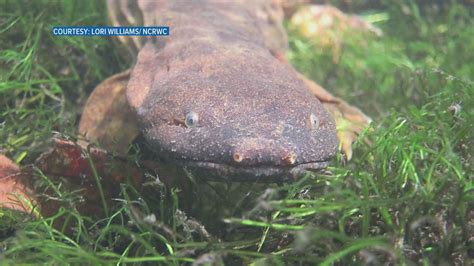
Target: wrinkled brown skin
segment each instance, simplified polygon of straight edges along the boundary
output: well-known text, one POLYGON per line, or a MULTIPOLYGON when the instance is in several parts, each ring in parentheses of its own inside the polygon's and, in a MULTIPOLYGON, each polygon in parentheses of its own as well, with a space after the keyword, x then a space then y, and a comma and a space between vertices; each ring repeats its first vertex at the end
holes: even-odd
POLYGON ((351 144, 371 120, 359 110, 331 94, 315 83, 296 72, 286 59, 287 37, 282 25, 283 15, 281 6, 295 0, 213 1, 131 1, 109 0, 108 5, 111 21, 114 26, 145 25, 168 25, 171 29, 171 36, 154 38, 130 37, 118 37, 134 53, 140 52, 126 89, 124 81, 130 76, 126 72, 112 77, 97 87, 90 97, 81 120, 80 133, 108 150, 125 150, 136 135, 137 126, 159 156, 186 167, 194 173, 204 177, 234 181, 282 181, 291 180, 307 172, 325 167, 335 154, 339 136, 343 150, 349 159, 352 151, 351 144), (125 113, 130 107, 120 105, 121 93, 126 90, 129 104, 137 117, 138 125, 125 113), (196 126, 187 127, 184 121, 187 113, 198 113, 199 120, 196 126), (122 109, 121 118, 108 119, 108 114, 122 109), (111 140, 115 139, 119 147, 113 146, 111 140), (333 118, 338 123, 337 135, 333 118))

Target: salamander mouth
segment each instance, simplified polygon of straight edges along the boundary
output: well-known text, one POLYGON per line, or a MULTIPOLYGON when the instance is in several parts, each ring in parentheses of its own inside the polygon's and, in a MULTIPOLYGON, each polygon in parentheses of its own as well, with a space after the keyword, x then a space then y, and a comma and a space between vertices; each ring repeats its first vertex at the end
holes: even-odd
POLYGON ((204 161, 178 161, 177 163, 185 167, 191 173, 202 178, 221 181, 244 182, 242 181, 255 182, 284 182, 293 181, 306 175, 309 173, 313 173, 328 166, 330 161, 318 161, 303 163, 292 166, 273 166, 269 165, 255 166, 240 166, 204 161))

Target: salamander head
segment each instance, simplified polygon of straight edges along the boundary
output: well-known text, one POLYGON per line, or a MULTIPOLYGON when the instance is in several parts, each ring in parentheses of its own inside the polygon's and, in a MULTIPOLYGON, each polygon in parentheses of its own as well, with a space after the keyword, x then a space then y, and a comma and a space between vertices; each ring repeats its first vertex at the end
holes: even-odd
POLYGON ((141 119, 145 137, 159 155, 183 165, 194 174, 208 178, 236 181, 279 181, 292 180, 308 172, 326 167, 330 159, 335 155, 338 143, 334 121, 330 115, 297 77, 292 69, 268 58, 252 57, 256 60, 247 60, 245 64, 239 64, 230 54, 224 59, 194 59, 192 63, 171 67, 165 77, 157 75, 146 99, 136 111, 141 119))

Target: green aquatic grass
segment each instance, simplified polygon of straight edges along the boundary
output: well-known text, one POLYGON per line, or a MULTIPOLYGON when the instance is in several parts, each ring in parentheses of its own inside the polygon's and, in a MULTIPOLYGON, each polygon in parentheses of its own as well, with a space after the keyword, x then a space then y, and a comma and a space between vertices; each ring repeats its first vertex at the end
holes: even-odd
POLYGON ((55 38, 51 33, 51 27, 57 25, 77 25, 106 24, 104 3, 92 1, 36 1, 32 3, 25 1, 0 1, 0 100, 1 112, 0 129, 1 149, 9 152, 18 163, 32 152, 36 151, 54 131, 73 133, 80 107, 84 102, 88 94, 99 81, 120 70, 124 65, 111 41, 104 38, 55 38))
MULTIPOLYGON (((6 210, 0 210, 0 262, 6 265, 25 263, 68 264, 125 264, 158 263, 169 264, 198 263, 294 264, 298 263, 332 265, 395 263, 400 264, 470 264, 474 257, 474 187, 473 183, 474 67, 474 12, 463 4, 452 1, 437 8, 408 1, 380 1, 376 7, 355 6, 353 10, 363 15, 381 18, 375 25, 384 31, 383 37, 364 36, 362 45, 358 36, 344 38, 340 56, 336 62, 331 49, 319 49, 317 40, 306 40, 295 31, 290 32, 290 60, 303 72, 337 95, 360 107, 374 119, 372 126, 355 146, 353 160, 346 163, 340 156, 325 173, 289 184, 224 184, 195 180, 190 190, 168 188, 150 176, 142 194, 123 184, 121 196, 107 206, 107 215, 99 219, 81 215, 75 207, 80 198, 77 191, 69 191, 60 183, 42 174, 42 179, 67 206, 51 217, 34 220, 6 210), (59 220, 69 221, 69 226, 56 228, 52 225, 59 220)), ((3 1, 0 5, 0 150, 23 165, 33 161, 55 131, 73 135, 81 107, 87 95, 100 80, 127 67, 127 63, 111 40, 103 38, 61 38, 50 36, 50 26, 57 25, 105 24, 104 7, 102 3, 81 1, 56 2, 46 1, 29 2, 3 1)))

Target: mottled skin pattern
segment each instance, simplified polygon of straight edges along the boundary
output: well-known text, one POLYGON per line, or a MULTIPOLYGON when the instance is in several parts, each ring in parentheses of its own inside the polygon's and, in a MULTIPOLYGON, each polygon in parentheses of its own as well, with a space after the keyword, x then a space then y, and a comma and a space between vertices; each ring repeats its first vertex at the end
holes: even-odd
MULTIPOLYGON (((336 153, 338 142, 334 120, 290 65, 275 57, 283 48, 280 42, 265 39, 272 28, 252 3, 236 1, 172 1, 165 3, 154 1, 138 1, 138 7, 142 12, 143 25, 170 25, 171 36, 147 40, 140 51, 127 88, 128 101, 138 116, 144 137, 160 156, 183 165, 194 173, 205 177, 238 181, 246 180, 265 181, 278 181, 291 180, 311 170, 323 168, 336 153), (198 122, 191 125, 185 123, 186 115, 197 114, 198 122)), ((270 1, 257 1, 259 6, 272 6, 270 1)))

